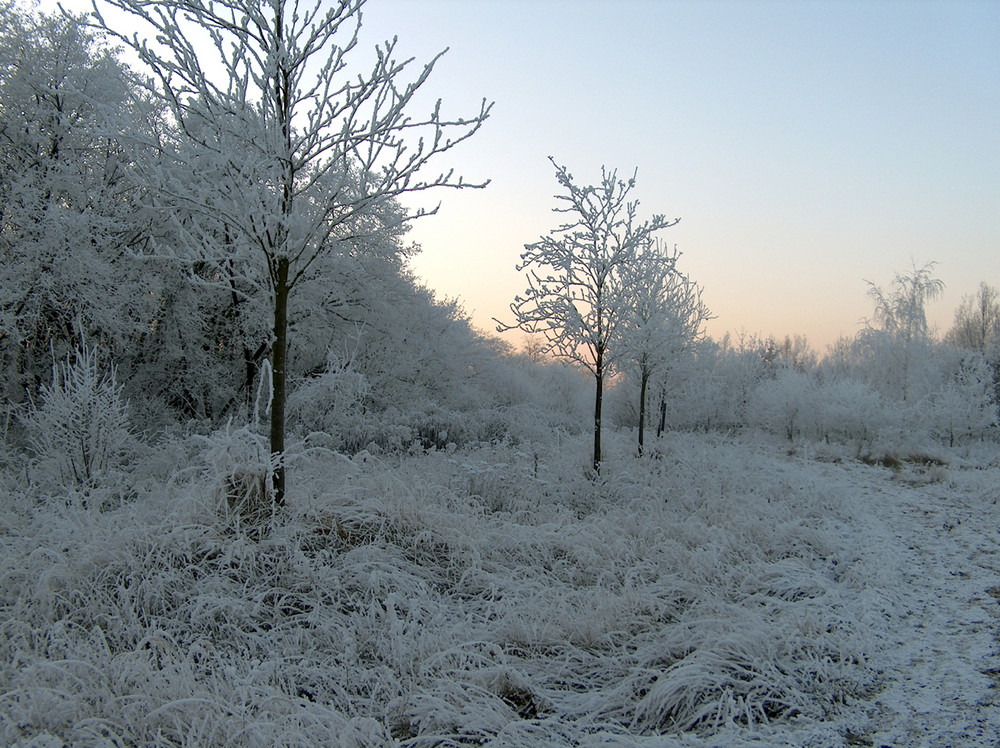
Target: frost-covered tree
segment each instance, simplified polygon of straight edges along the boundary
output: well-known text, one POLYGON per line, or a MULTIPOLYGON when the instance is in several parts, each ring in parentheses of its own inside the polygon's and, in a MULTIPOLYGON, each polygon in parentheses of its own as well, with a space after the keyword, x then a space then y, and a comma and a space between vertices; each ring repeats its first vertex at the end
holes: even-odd
POLYGON ((0 373, 8 400, 21 403, 46 383, 51 359, 71 355, 82 339, 89 345, 100 344, 118 356, 127 356, 136 337, 150 324, 154 304, 145 290, 146 280, 128 254, 148 216, 140 216, 137 186, 131 177, 136 156, 106 124, 111 111, 132 122, 151 114, 147 103, 135 95, 135 85, 127 69, 73 17, 32 15, 7 2, 0 6, 0 373))
POLYGON ((362 73, 354 62, 364 0, 343 0, 305 5, 285 0, 107 0, 101 6, 118 8, 144 24, 143 34, 125 35, 103 18, 95 2, 95 23, 132 49, 151 74, 150 91, 167 105, 177 133, 161 145, 176 162, 158 175, 162 207, 177 206, 215 226, 210 233, 194 221, 171 252, 218 263, 218 250, 210 240, 221 229, 228 251, 257 268, 268 293, 271 310, 271 412, 270 445, 275 464, 273 487, 275 502, 282 503, 285 491, 285 419, 288 337, 292 292, 316 272, 320 259, 332 250, 393 231, 425 211, 406 215, 395 209, 395 198, 436 187, 471 187, 450 171, 424 176, 426 166, 476 132, 490 114, 486 100, 472 117, 445 117, 438 102, 427 115, 413 116, 414 98, 429 77, 440 54, 410 76, 411 61, 396 61, 396 39, 378 46, 372 67, 362 73), (191 190, 191 173, 206 174, 199 190, 191 190))
POLYGON ((783 367, 774 378, 762 382, 754 391, 749 410, 749 417, 754 424, 776 433, 782 433, 791 442, 808 427, 804 422, 811 420, 809 410, 815 410, 814 405, 816 399, 816 382, 812 376, 801 372, 791 367, 783 367))
MULTIPOLYGON (((674 363, 702 339, 704 322, 710 319, 710 314, 701 297, 701 289, 688 277, 678 271, 676 265, 679 253, 658 241, 639 250, 634 260, 623 267, 623 284, 626 289, 626 314, 616 331, 622 363, 621 368, 634 374, 639 382, 638 415, 638 454, 643 454, 649 384, 655 375, 664 391, 668 385, 665 375, 674 363)), ((661 420, 666 420, 666 396, 661 392, 660 404, 661 420)))
POLYGON ((555 196, 560 202, 553 212, 565 214, 566 222, 535 243, 525 245, 517 271, 526 273, 528 288, 509 305, 515 321, 510 325, 498 322, 498 331, 519 329, 531 334, 541 334, 544 340, 542 352, 575 362, 588 370, 595 380, 593 466, 595 472, 600 472, 602 405, 605 380, 620 356, 614 347, 618 328, 627 315, 629 289, 626 270, 636 261, 637 253, 652 242, 656 231, 675 225, 679 219, 668 220, 661 214, 640 222, 638 218, 638 202, 629 198, 635 183, 635 174, 627 180, 618 179, 617 172, 602 168, 601 182, 595 186, 580 186, 567 169, 551 158, 562 193, 555 196))
POLYGON ((941 381, 927 399, 920 405, 921 419, 926 425, 932 436, 953 446, 963 438, 982 436, 997 420, 993 369, 985 355, 977 351, 955 350, 942 346, 938 353, 938 365, 942 373, 941 381))
POLYGON ((781 366, 792 368, 802 373, 806 373, 815 370, 818 364, 818 357, 805 336, 799 335, 790 336, 786 335, 779 347, 778 356, 778 362, 781 366))
POLYGON ((926 317, 926 302, 937 298, 944 291, 944 282, 932 275, 936 263, 931 261, 918 268, 914 262, 910 272, 896 272, 893 282, 886 289, 870 281, 866 281, 869 287, 868 293, 874 303, 874 320, 878 328, 891 335, 905 341, 928 337, 930 333, 926 317))
POLYGON ((148 294, 155 303, 155 319, 135 342, 131 354, 131 374, 141 382, 151 406, 166 409, 159 419, 174 417, 216 423, 243 413, 253 401, 260 367, 267 354, 270 337, 267 321, 267 296, 234 276, 222 277, 209 263, 188 266, 184 263, 151 260, 140 265, 147 270, 148 294))
POLYGON ((882 431, 892 428, 898 418, 880 394, 859 379, 847 376, 820 380, 815 389, 814 396, 809 404, 811 411, 812 435, 816 440, 835 441, 853 446, 856 456, 860 456, 870 449, 879 438, 882 431))
POLYGON ((763 384, 776 378, 787 369, 796 369, 791 360, 783 358, 781 346, 773 336, 763 338, 758 335, 741 332, 735 336, 726 333, 720 341, 703 341, 697 346, 695 366, 697 373, 673 399, 681 403, 686 413, 679 414, 682 423, 707 429, 738 429, 748 425, 753 420, 751 410, 757 389, 763 384))
POLYGON ((960 306, 956 311, 954 325, 945 338, 957 347, 986 354, 1000 349, 1000 291, 986 283, 982 282, 975 296, 964 296, 960 306))
POLYGON ((946 336, 946 341, 961 349, 976 351, 983 355, 992 367, 994 384, 995 399, 1000 401, 1000 290, 983 282, 974 297, 965 296, 956 312, 954 325, 946 336))
POLYGON ((859 335, 859 341, 868 351, 868 357, 876 369, 873 373, 878 381, 874 384, 890 397, 898 396, 905 401, 909 399, 919 376, 920 365, 927 360, 932 339, 926 316, 926 303, 938 297, 944 289, 944 282, 932 275, 936 262, 929 262, 918 268, 914 262, 910 272, 897 272, 892 283, 886 289, 870 281, 866 281, 869 287, 868 293, 874 303, 874 321, 859 335))

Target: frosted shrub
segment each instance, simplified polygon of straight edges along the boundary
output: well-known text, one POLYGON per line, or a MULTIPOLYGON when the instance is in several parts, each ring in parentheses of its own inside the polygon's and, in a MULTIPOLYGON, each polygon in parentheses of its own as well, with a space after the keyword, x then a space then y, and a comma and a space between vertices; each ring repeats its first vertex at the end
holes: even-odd
POLYGON ((754 391, 748 413, 751 423, 790 440, 798 438, 840 443, 851 446, 857 454, 868 451, 876 441, 890 432, 899 430, 900 414, 888 405, 879 394, 862 381, 851 379, 838 379, 819 381, 808 375, 789 369, 779 373, 776 379, 764 382, 754 391))
POLYGON ((853 446, 858 454, 870 448, 884 430, 893 424, 895 420, 880 395, 861 381, 846 379, 823 383, 816 391, 817 418, 816 422, 817 438, 843 443, 853 446))
POLYGON ((26 421, 30 444, 37 457, 37 466, 63 488, 82 488, 95 486, 103 478, 123 465, 134 445, 127 414, 127 403, 122 396, 122 388, 117 383, 114 365, 102 372, 95 349, 85 348, 72 357, 53 365, 51 383, 42 387, 40 404, 33 404, 29 410, 26 421))
POLYGON ((304 380, 289 397, 290 424, 301 433, 324 434, 330 438, 325 440, 326 447, 348 454, 354 454, 366 449, 377 451, 401 451, 410 445, 415 437, 410 420, 393 407, 383 410, 377 409, 371 399, 372 386, 365 374, 351 368, 351 364, 334 355, 329 355, 325 370, 317 376, 304 380))
POLYGON ((995 421, 994 407, 989 403, 969 398, 959 385, 948 382, 927 405, 924 416, 928 419, 932 436, 951 447, 968 438, 984 434, 995 421))
POLYGON ((456 408, 447 406, 447 398, 440 401, 428 396, 412 397, 405 401, 387 405, 381 402, 367 376, 336 356, 329 356, 325 371, 301 382, 289 398, 292 426, 302 434, 324 434, 330 438, 322 440, 327 448, 349 454, 367 450, 380 453, 404 452, 410 450, 446 449, 449 444, 494 443, 505 441, 509 437, 511 414, 506 410, 493 406, 456 408))

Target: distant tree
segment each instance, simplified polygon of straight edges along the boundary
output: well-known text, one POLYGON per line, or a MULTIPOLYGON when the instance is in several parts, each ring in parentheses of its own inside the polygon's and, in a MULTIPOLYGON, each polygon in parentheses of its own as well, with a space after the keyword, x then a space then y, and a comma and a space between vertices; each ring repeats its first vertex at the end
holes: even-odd
POLYGON ((801 373, 806 373, 815 370, 818 365, 818 357, 805 336, 797 335, 793 337, 786 335, 780 347, 780 362, 783 366, 790 367, 801 373))
POLYGON ((331 325, 329 318, 307 319, 301 331, 295 330, 291 369, 302 373, 289 395, 289 420, 305 433, 323 431, 330 436, 328 443, 345 452, 355 452, 372 444, 388 449, 408 447, 418 438, 425 446, 491 440, 483 433, 484 414, 500 400, 509 405, 509 390, 495 383, 500 355, 497 345, 477 334, 457 301, 439 301, 410 274, 384 272, 380 278, 374 263, 365 263, 371 276, 361 279, 371 286, 362 290, 364 295, 339 309, 338 325, 331 325))
POLYGON ((724 336, 716 355, 716 367, 719 371, 718 381, 720 385, 719 399, 721 407, 713 420, 717 428, 744 427, 747 421, 747 413, 755 390, 762 382, 775 374, 773 363, 777 355, 777 345, 773 337, 763 341, 758 335, 739 332, 734 341, 728 333, 724 336))
POLYGON ((628 268, 635 262, 639 250, 649 246, 656 231, 675 225, 679 219, 669 220, 660 214, 640 223, 637 218, 638 202, 628 199, 635 184, 635 174, 625 182, 602 166, 602 180, 597 186, 579 186, 567 169, 550 158, 563 193, 555 196, 561 205, 553 210, 567 215, 567 221, 538 242, 526 245, 517 269, 526 272, 528 288, 509 305, 515 321, 511 326, 498 321, 498 331, 517 329, 542 335, 545 341, 541 352, 578 363, 593 375, 595 383, 593 470, 600 473, 602 404, 605 380, 617 360, 618 354, 613 347, 618 328, 628 314, 628 268))
POLYGON ((885 289, 870 281, 866 281, 869 287, 868 293, 874 303, 874 321, 882 331, 904 342, 927 338, 930 334, 925 311, 926 302, 937 298, 944 291, 944 282, 932 275, 936 262, 931 261, 918 268, 914 262, 910 273, 897 272, 892 283, 885 289))
MULTIPOLYGON (((926 316, 926 303, 938 297, 944 289, 944 282, 932 275, 937 262, 929 262, 918 268, 914 262, 911 272, 897 272, 893 281, 888 288, 883 288, 870 281, 866 281, 869 287, 868 293, 875 305, 873 323, 860 333, 859 341, 868 352, 868 357, 880 372, 875 377, 882 382, 875 385, 890 390, 895 389, 904 401, 910 397, 917 364, 929 357, 929 350, 932 340, 926 316)), ((896 393, 885 391, 890 396, 896 393)))
POLYGON ((764 381, 753 392, 747 415, 753 423, 775 433, 782 433, 789 441, 793 441, 807 426, 802 422, 809 418, 809 410, 815 409, 816 393, 816 382, 810 374, 803 373, 790 366, 780 368, 775 377, 764 381))
POLYGON ((534 363, 539 363, 544 360, 544 356, 542 352, 543 348, 543 344, 537 338, 526 336, 522 344, 522 349, 525 355, 534 363))
MULTIPOLYGON (((648 386, 653 377, 663 373, 703 337, 703 323, 712 317, 701 298, 701 288, 675 268, 679 253, 659 242, 640 249, 633 261, 623 267, 623 285, 627 289, 625 315, 617 330, 622 369, 631 369, 639 379, 638 439, 638 454, 643 454, 646 419, 648 386)), ((667 398, 661 397, 661 420, 665 420, 667 398)))
POLYGON ((938 364, 942 374, 940 383, 921 406, 923 421, 933 436, 954 446, 958 440, 970 437, 979 438, 996 423, 997 417, 994 376, 994 370, 987 358, 980 352, 950 348, 941 346, 938 364))
MULTIPOLYGON (((439 53, 407 82, 409 63, 395 60, 396 39, 379 46, 372 69, 360 74, 348 68, 350 54, 357 46, 364 0, 341 0, 303 5, 287 0, 108 0, 105 4, 141 20, 152 33, 127 35, 105 20, 94 3, 96 25, 131 48, 152 74, 149 90, 167 106, 176 128, 175 137, 160 144, 176 162, 158 175, 163 207, 178 206, 220 229, 242 265, 255 265, 271 300, 271 407, 270 448, 274 462, 273 497, 282 504, 285 492, 285 418, 289 317, 291 292, 316 271, 327 252, 396 230, 427 211, 406 215, 395 209, 395 198, 435 187, 473 187, 449 171, 425 178, 421 175, 429 163, 475 133, 490 114, 486 100, 472 117, 446 118, 437 103, 426 116, 411 116, 414 100, 440 57, 439 53), (198 190, 190 190, 194 172, 209 177, 198 190)), ((173 252, 216 263, 221 276, 225 269, 209 238, 220 235, 192 222, 173 252)))
POLYGON ((863 436, 859 443, 870 443, 872 438, 914 443, 919 439, 936 438, 953 445, 957 440, 983 434, 995 421, 996 396, 987 357, 976 347, 982 341, 983 319, 989 321, 992 294, 987 286, 977 300, 967 299, 955 317, 959 323, 948 335, 949 341, 964 340, 972 346, 943 345, 934 339, 926 319, 925 302, 938 296, 945 286, 933 276, 933 262, 897 275, 888 290, 869 283, 869 293, 875 302, 875 318, 852 340, 842 339, 831 347, 818 371, 820 385, 816 397, 824 438, 863 436), (857 402, 858 417, 844 415, 857 402))
POLYGON ((984 282, 982 282, 975 296, 964 296, 960 306, 956 311, 954 325, 946 336, 946 340, 958 347, 987 354, 1000 348, 1000 291, 984 282))
POLYGON ((850 336, 842 335, 829 345, 820 365, 821 375, 825 378, 847 377, 853 373, 858 365, 858 348, 856 339, 850 336))
POLYGON ((754 394, 761 384, 772 379, 786 367, 773 368, 765 358, 774 348, 768 341, 756 335, 741 332, 734 336, 727 332, 719 341, 706 338, 698 341, 687 354, 680 359, 679 381, 669 390, 664 390, 662 395, 672 405, 677 423, 689 428, 725 430, 740 429, 747 425, 754 394))
POLYGON ((980 286, 975 296, 965 296, 956 312, 954 325, 946 336, 946 341, 958 348, 980 352, 991 366, 995 400, 1000 403, 1000 291, 984 282, 980 286))

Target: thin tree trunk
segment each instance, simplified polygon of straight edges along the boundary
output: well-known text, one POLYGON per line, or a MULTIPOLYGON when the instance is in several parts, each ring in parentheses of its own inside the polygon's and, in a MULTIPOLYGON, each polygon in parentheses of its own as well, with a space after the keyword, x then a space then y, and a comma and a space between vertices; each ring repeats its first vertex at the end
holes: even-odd
POLYGON ((657 438, 661 437, 665 430, 667 406, 666 403, 665 391, 661 396, 659 411, 659 421, 657 429, 657 438))
POLYGON ((289 263, 287 258, 278 258, 275 281, 274 314, 274 339, 271 358, 272 370, 272 390, 270 444, 271 455, 274 462, 273 489, 274 502, 278 506, 283 505, 285 496, 285 466, 284 462, 286 379, 287 329, 287 316, 289 263))
POLYGON ((601 449, 602 399, 603 401, 603 373, 600 360, 597 365, 594 422, 593 468, 596 474, 600 475, 600 466, 602 454, 601 449))
POLYGON ((647 368, 643 367, 641 371, 640 401, 639 406, 638 443, 638 455, 642 456, 644 448, 644 438, 646 411, 646 401, 649 372, 647 368))
POLYGON ((248 414, 253 409, 253 385, 256 378, 257 366, 257 357, 244 345, 243 349, 244 355, 245 378, 243 388, 245 395, 245 404, 248 414))
MULTIPOLYGON (((285 440, 286 369, 287 349, 287 308, 289 291, 289 260, 287 255, 278 255, 274 282, 275 289, 274 328, 274 348, 272 352, 272 379, 271 454, 274 465, 273 486, 275 507, 284 505, 286 483, 285 440)), ((280 213, 283 223, 292 213, 294 175, 292 168, 291 118, 292 114, 290 76, 282 60, 274 82, 274 97, 275 111, 282 138, 282 145, 286 158, 282 160, 282 187, 280 205, 280 213)), ((284 0, 280 0, 274 4, 274 34, 280 49, 284 47, 284 0)), ((282 251, 284 242, 278 242, 272 248, 282 251)), ((282 229, 282 238, 287 241, 287 229, 282 229)))

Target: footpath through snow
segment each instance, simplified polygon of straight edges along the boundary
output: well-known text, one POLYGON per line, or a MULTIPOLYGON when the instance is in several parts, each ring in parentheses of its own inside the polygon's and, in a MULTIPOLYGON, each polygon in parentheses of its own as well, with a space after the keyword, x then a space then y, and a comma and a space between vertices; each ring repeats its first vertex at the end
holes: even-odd
MULTIPOLYGON (((861 702, 856 706, 868 712, 867 728, 846 734, 847 745, 894 746, 1000 746, 1000 564, 1000 486, 995 485, 995 470, 982 470, 958 463, 948 467, 903 465, 900 469, 848 468, 859 502, 855 526, 882 559, 883 578, 878 583, 891 598, 886 602, 885 654, 891 665, 884 674, 884 688, 869 703, 861 702)), ((824 466, 833 481, 843 466, 824 466)))

